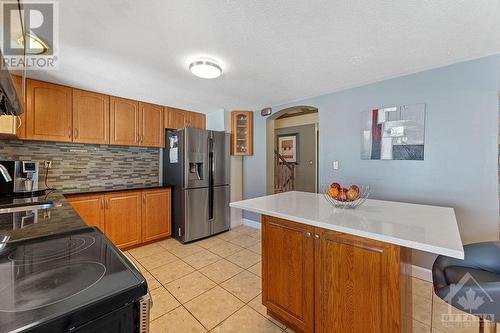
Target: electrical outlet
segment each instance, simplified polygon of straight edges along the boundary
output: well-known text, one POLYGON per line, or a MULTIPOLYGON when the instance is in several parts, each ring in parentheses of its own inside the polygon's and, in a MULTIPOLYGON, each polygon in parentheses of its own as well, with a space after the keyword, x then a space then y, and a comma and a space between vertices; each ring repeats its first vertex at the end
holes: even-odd
POLYGON ((339 168, 339 161, 333 161, 333 168, 334 170, 338 170, 339 168))
POLYGON ((52 161, 44 161, 44 167, 47 169, 51 169, 52 167, 52 161))

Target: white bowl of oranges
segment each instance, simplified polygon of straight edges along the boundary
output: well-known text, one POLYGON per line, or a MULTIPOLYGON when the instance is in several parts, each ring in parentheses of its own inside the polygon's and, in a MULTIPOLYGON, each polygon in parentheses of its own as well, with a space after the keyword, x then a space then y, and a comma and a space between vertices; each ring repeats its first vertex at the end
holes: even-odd
POLYGON ((326 200, 334 206, 338 208, 355 208, 361 205, 368 198, 369 194, 369 187, 367 186, 351 185, 347 188, 343 187, 338 183, 334 182, 324 190, 324 196, 326 200))

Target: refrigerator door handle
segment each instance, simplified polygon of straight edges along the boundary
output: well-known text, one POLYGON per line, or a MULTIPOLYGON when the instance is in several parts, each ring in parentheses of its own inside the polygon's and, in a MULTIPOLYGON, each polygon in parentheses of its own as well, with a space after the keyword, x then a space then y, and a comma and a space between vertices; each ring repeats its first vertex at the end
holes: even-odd
POLYGON ((214 191, 214 158, 214 151, 213 153, 214 145, 213 139, 210 135, 208 145, 209 143, 209 213, 208 220, 211 221, 214 219, 214 195, 213 191, 214 191))

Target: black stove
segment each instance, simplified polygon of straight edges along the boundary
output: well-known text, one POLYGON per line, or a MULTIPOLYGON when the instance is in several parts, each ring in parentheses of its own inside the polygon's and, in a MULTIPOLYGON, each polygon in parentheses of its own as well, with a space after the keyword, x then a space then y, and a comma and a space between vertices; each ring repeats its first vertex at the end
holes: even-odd
POLYGON ((26 241, 10 243, 0 251, 0 332, 62 332, 71 330, 73 332, 141 332, 140 324, 147 293, 147 285, 143 276, 111 242, 97 229, 89 228, 80 231, 26 241))

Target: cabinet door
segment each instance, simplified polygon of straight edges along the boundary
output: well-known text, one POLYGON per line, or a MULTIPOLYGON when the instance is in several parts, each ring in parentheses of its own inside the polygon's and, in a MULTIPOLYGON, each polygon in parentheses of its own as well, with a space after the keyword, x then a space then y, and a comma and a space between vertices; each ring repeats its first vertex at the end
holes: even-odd
POLYGON ((263 303, 271 313, 304 332, 313 332, 314 328, 314 252, 313 227, 263 215, 262 273, 263 303))
POLYGON ((141 192, 119 192, 121 193, 107 194, 105 196, 105 234, 115 245, 121 249, 127 248, 141 243, 141 192))
POLYGON ((399 282, 400 268, 399 264, 400 258, 399 246, 397 246, 331 231, 317 229, 316 233, 319 237, 315 246, 316 280, 316 332, 343 332, 347 333, 368 332, 378 333, 401 332, 400 321, 400 289, 399 282))
POLYGON ((179 109, 168 107, 166 107, 165 118, 165 127, 171 129, 178 129, 182 128, 187 127, 188 123, 188 113, 185 111, 179 109))
POLYGON ((249 156, 253 155, 253 112, 249 111, 233 111, 231 114, 231 154, 239 156, 249 156))
POLYGON ((27 112, 26 116, 27 126, 27 138, 35 140, 70 142, 72 141, 72 89, 68 87, 58 85, 34 80, 27 80, 27 112))
POLYGON ((111 109, 110 114, 110 143, 118 145, 133 145, 137 146, 140 145, 139 141, 139 102, 122 98, 114 97, 110 98, 111 109))
POLYGON ((104 232, 104 218, 105 220, 104 212, 104 195, 83 195, 81 196, 72 196, 67 198, 72 207, 73 207, 85 223, 91 226, 95 226, 104 232))
POLYGON ((164 147, 164 134, 165 130, 164 123, 163 107, 147 103, 139 102, 140 116, 140 142, 142 146, 151 147, 164 147))
POLYGON ((205 127, 206 118, 205 114, 198 113, 194 112, 189 112, 189 119, 188 123, 189 127, 203 129, 205 129, 206 125, 205 127))
POLYGON ((73 89, 73 141, 80 143, 103 144, 109 144, 109 96, 105 95, 76 89, 73 89))
POLYGON ((142 241, 145 242, 167 237, 171 235, 171 202, 170 189, 165 190, 157 190, 143 191, 142 196, 143 200, 142 205, 142 241))
POLYGON ((23 97, 22 90, 22 77, 16 75, 12 75, 12 81, 13 81, 16 92, 22 104, 23 108, 25 112, 21 115, 19 116, 19 120, 20 124, 17 124, 16 134, 17 138, 22 139, 26 139, 26 111, 27 113, 26 106, 26 93, 23 97))

